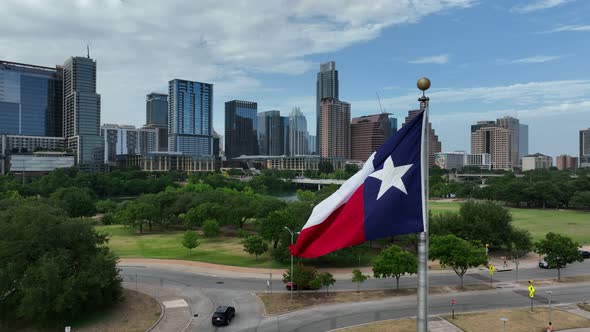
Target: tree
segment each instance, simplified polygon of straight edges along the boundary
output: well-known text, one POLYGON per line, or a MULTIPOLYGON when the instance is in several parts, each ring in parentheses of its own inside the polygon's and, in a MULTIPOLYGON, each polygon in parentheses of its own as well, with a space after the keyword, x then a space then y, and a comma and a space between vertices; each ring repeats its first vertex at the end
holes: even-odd
POLYGON ((261 236, 257 235, 250 235, 245 238, 242 242, 244 247, 244 251, 250 254, 254 254, 256 257, 256 261, 258 258, 258 256, 262 254, 268 250, 268 245, 261 236))
POLYGON ((117 218, 124 224, 132 226, 138 228, 141 235, 143 232, 143 228, 144 224, 149 223, 150 230, 151 232, 151 221, 158 213, 158 209, 154 205, 144 202, 137 200, 128 203, 122 210, 117 213, 117 218))
POLYGON ((76 187, 59 188, 55 193, 52 194, 52 198, 56 200, 58 204, 67 212, 70 217, 92 216, 95 212, 95 208, 90 190, 76 187))
POLYGON ((325 285, 326 289, 326 295, 329 295, 329 286, 334 285, 336 281, 334 277, 331 273, 327 272, 319 272, 311 282, 311 288, 318 289, 325 285))
POLYGON ((84 313, 106 308, 119 301, 121 294, 121 279, 118 274, 117 259, 106 245, 108 240, 107 236, 96 232, 91 224, 84 221, 69 219, 64 211, 35 198, 19 201, 11 201, 9 205, 0 209, 0 319, 7 321, 23 321, 42 326, 51 326, 60 325, 84 313))
MULTIPOLYGON (((316 285, 312 285, 312 282, 316 277, 318 273, 316 269, 312 267, 305 266, 300 263, 293 266, 293 282, 296 286, 298 291, 306 287, 310 287, 315 290, 317 288, 311 286, 318 286, 316 285)), ((291 271, 287 270, 283 275, 283 282, 286 283, 291 282, 291 271)))
POLYGON ((216 219, 217 216, 221 207, 215 203, 206 202, 204 203, 192 208, 185 213, 183 219, 185 223, 186 227, 191 228, 197 226, 201 226, 205 220, 212 219, 216 219))
POLYGON ((417 259, 415 255, 404 250, 397 246, 392 245, 380 253, 376 258, 373 265, 374 278, 382 278, 395 277, 396 279, 397 289, 399 289, 399 281, 400 277, 406 274, 413 274, 417 273, 417 259))
POLYGON ((329 174, 334 172, 334 168, 332 164, 328 161, 320 161, 318 165, 318 169, 319 173, 325 174, 329 174))
POLYGON ((579 191, 574 194, 571 200, 571 204, 579 208, 587 209, 590 208, 590 191, 579 191))
POLYGON ((430 241, 430 256, 432 260, 438 259, 442 267, 451 267, 460 278, 460 287, 463 288, 463 278, 468 269, 482 265, 487 264, 487 258, 484 247, 477 247, 469 243, 469 242, 451 234, 452 235, 438 236, 433 236, 430 241))
POLYGON ((219 225, 217 221, 209 219, 204 222, 202 228, 203 232, 206 237, 214 237, 218 235, 219 233, 219 225))
POLYGON ((95 207, 97 212, 102 213, 106 213, 113 212, 117 209, 117 204, 111 200, 109 199, 105 199, 107 200, 100 200, 95 203, 95 207))
POLYGON ((575 242, 569 237, 551 232, 546 234, 545 239, 538 240, 535 244, 535 251, 539 254, 545 256, 545 260, 548 264, 549 267, 556 267, 558 272, 558 281, 560 281, 560 270, 566 266, 566 264, 578 261, 580 262, 584 260, 578 250, 580 246, 577 242, 575 242))
POLYGON ((191 230, 187 230, 184 234, 181 242, 183 246, 189 250, 190 253, 192 249, 193 249, 199 246, 200 244, 197 233, 196 232, 191 230))
POLYGON ((292 229, 296 226, 296 217, 291 209, 283 209, 271 212, 270 212, 266 218, 262 218, 257 221, 258 229, 258 233, 266 240, 272 243, 272 248, 277 249, 279 241, 285 232, 285 227, 292 229))
POLYGON ((358 283, 357 284, 357 293, 359 293, 361 284, 369 278, 371 277, 367 275, 364 275, 360 269, 356 269, 356 268, 352 270, 352 282, 358 283))

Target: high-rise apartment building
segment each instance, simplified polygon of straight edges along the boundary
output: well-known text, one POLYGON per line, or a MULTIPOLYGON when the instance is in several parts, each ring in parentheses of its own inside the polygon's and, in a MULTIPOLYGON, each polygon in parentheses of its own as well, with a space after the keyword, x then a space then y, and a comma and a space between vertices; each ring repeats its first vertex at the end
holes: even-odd
POLYGON ((285 144, 285 131, 284 120, 281 116, 279 110, 272 110, 270 111, 262 112, 258 113, 258 128, 257 132, 258 138, 259 154, 267 156, 279 156, 284 154, 285 144))
POLYGON ((326 98, 321 101, 320 114, 320 120, 321 126, 318 130, 322 137, 318 137, 319 143, 319 155, 324 158, 337 157, 348 159, 350 158, 350 131, 351 109, 350 104, 333 98, 326 98))
POLYGON ((519 148, 518 152, 519 156, 519 160, 522 160, 522 157, 529 154, 529 126, 524 124, 520 124, 519 127, 519 135, 518 139, 519 143, 519 148))
POLYGON ((175 79, 169 81, 168 126, 168 150, 194 156, 211 156, 213 153, 213 130, 212 126, 213 108, 213 84, 185 80, 175 79))
POLYGON ((391 131, 392 135, 396 133, 398 129, 398 119, 393 116, 390 116, 389 118, 391 126, 391 131))
POLYGON ((558 170, 574 170, 578 168, 578 158, 576 157, 571 156, 567 155, 561 155, 556 157, 556 166, 558 170))
POLYGON ((146 96, 146 123, 144 127, 148 129, 155 129, 158 133, 158 140, 157 151, 168 151, 168 95, 159 93, 151 93, 146 96))
POLYGON ((590 128, 582 130, 579 131, 579 167, 582 168, 590 167, 590 128))
POLYGON ((138 129, 134 126, 128 125, 105 124, 101 126, 101 135, 104 141, 104 163, 115 163, 117 155, 144 155, 157 151, 157 131, 154 129, 145 129, 147 128, 138 129))
POLYGON ((289 145, 288 154, 292 156, 305 155, 309 155, 309 147, 307 125, 307 121, 300 109, 296 106, 291 112, 288 119, 288 141, 289 145))
POLYGON ((54 68, 4 61, 0 61, 0 134, 13 135, 62 137, 63 95, 63 73, 60 65, 54 68))
POLYGON ((520 137, 519 133, 520 131, 520 124, 518 119, 508 116, 496 119, 496 124, 500 127, 507 129, 509 132, 509 140, 508 144, 509 162, 513 165, 511 166, 516 166, 520 164, 519 159, 520 153, 519 155, 520 137))
MULTIPOLYGON (((429 146, 428 144, 429 149, 428 153, 429 157, 429 166, 431 167, 435 166, 434 156, 442 151, 442 144, 439 139, 434 130, 431 123, 429 121, 428 126, 428 138, 429 146)), ((407 115, 405 119, 404 125, 408 123, 413 119, 421 112, 420 108, 419 110, 410 110, 407 115)))
POLYGON ((104 141, 100 135, 100 123, 101 99, 96 90, 97 75, 96 70, 96 61, 87 57, 71 57, 65 61, 63 68, 63 134, 66 139, 67 149, 73 151, 79 164, 99 164, 103 162, 104 141))
POLYGON ((524 156, 522 160, 522 170, 525 171, 539 169, 548 169, 553 166, 553 158, 539 153, 534 153, 536 154, 528 155, 524 156))
POLYGON ((233 100, 225 103, 225 156, 230 159, 244 155, 258 155, 259 152, 257 132, 258 128, 257 103, 247 101, 233 100))
POLYGON ((364 161, 384 143, 386 139, 392 135, 392 127, 388 113, 378 114, 358 117, 352 119, 351 128, 351 159, 364 161))
POLYGON ((528 151, 528 126, 520 124, 518 119, 507 116, 493 121, 480 121, 471 126, 471 139, 472 153, 489 153, 491 157, 493 169, 511 169, 521 164, 521 146, 524 151, 528 151), (523 131, 521 136, 521 130, 523 131))
POLYGON ((317 142, 316 151, 320 151, 319 145, 322 141, 322 133, 321 129, 323 125, 321 114, 321 104, 324 99, 329 98, 335 100, 339 100, 339 81, 338 74, 334 60, 320 64, 320 70, 317 75, 316 90, 316 130, 317 142))
POLYGON ((220 157, 222 154, 222 141, 223 137, 214 130, 213 135, 213 156, 218 157, 220 157))
POLYGON ((496 123, 492 121, 481 121, 476 124, 471 126, 471 154, 489 154, 491 158, 491 165, 492 169, 512 169, 513 165, 510 161, 510 153, 509 149, 510 133, 508 129, 496 126, 496 123))

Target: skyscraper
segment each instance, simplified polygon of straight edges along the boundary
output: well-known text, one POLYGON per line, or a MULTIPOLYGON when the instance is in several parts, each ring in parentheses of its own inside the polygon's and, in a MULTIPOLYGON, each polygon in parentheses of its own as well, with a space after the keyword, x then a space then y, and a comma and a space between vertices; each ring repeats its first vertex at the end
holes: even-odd
POLYGON ((100 135, 100 116, 101 102, 100 95, 96 93, 96 61, 86 57, 71 57, 63 64, 63 134, 66 139, 67 149, 73 151, 79 164, 94 164, 103 162, 103 156, 104 142, 100 135))
MULTIPOLYGON (((439 139, 434 130, 431 123, 429 121, 428 126, 429 153, 428 151, 429 158, 429 166, 431 167, 435 166, 434 155, 440 153, 442 150, 442 144, 439 139)), ((408 123, 413 119, 419 114, 421 110, 410 110, 407 117, 405 119, 404 125, 408 123)))
POLYGON ((298 107, 295 107, 291 112, 288 119, 289 125, 288 127, 289 155, 294 156, 301 155, 305 155, 309 154, 307 122, 306 118, 298 107))
POLYGON ((519 136, 518 140, 519 142, 519 148, 518 152, 519 156, 519 161, 523 159, 521 158, 529 154, 529 129, 528 125, 523 124, 519 124, 519 136))
POLYGON ((579 131, 579 158, 580 168, 590 167, 590 128, 582 130, 579 131))
POLYGON ((489 153, 491 156, 492 169, 511 169, 520 164, 521 160, 520 155, 520 146, 522 145, 528 152, 528 126, 525 126, 527 131, 526 135, 521 138, 520 134, 521 126, 518 119, 507 116, 494 121, 480 121, 471 126, 472 148, 472 153, 489 153))
POLYGON ((316 90, 316 130, 317 142, 316 151, 320 151, 319 145, 322 140, 322 135, 321 130, 322 126, 321 111, 321 102, 326 98, 331 98, 337 100, 339 99, 339 84, 338 73, 334 60, 320 64, 320 70, 317 75, 316 90))
POLYGON ((0 134, 62 137, 63 95, 63 73, 60 65, 54 68, 4 61, 0 61, 0 134))
POLYGON ((276 110, 269 111, 258 113, 258 131, 257 129, 259 152, 260 155, 275 156, 279 156, 284 154, 285 142, 284 144, 285 136, 285 132, 284 121, 280 114, 280 111, 276 110))
POLYGON ((492 169, 511 169, 513 165, 510 160, 510 152, 509 148, 510 136, 510 132, 508 129, 497 126, 495 122, 491 121, 481 121, 476 124, 471 126, 471 154, 489 154, 491 158, 491 165, 492 169))
POLYGON ((101 127, 101 135, 104 141, 104 163, 115 163, 117 155, 145 155, 149 153, 157 151, 156 140, 157 142, 157 133, 156 129, 150 129, 144 128, 138 129, 134 126, 130 125, 103 124, 101 127))
POLYGON ((308 135, 308 141, 309 153, 310 155, 314 155, 317 154, 316 147, 317 146, 316 139, 316 135, 308 135))
POLYGON ((519 151, 519 147, 521 142, 519 136, 520 128, 520 124, 518 119, 509 116, 505 116, 496 120, 498 126, 508 129, 509 133, 508 152, 509 150, 509 162, 514 166, 520 165, 519 158, 520 154, 519 151))
POLYGON ((167 102, 168 95, 157 93, 151 93, 146 96, 146 123, 144 127, 148 129, 155 129, 158 133, 158 142, 157 151, 168 151, 168 100, 167 102))
POLYGON ((326 98, 321 101, 320 116, 320 120, 321 126, 319 132, 321 136, 318 141, 320 156, 328 158, 333 157, 338 157, 348 159, 350 158, 350 129, 351 109, 350 104, 333 98, 326 98))
POLYGON ((176 79, 169 81, 168 127, 168 138, 169 142, 168 147, 169 151, 179 152, 189 155, 198 155, 209 156, 213 154, 213 130, 212 125, 213 103, 213 84, 176 79))
POLYGON ((225 103, 225 154, 227 158, 234 158, 243 155, 258 155, 259 151, 257 133, 258 128, 257 107, 257 102, 234 100, 225 103))
POLYGON ((388 113, 378 114, 358 117, 352 119, 351 128, 351 159, 364 161, 368 159, 370 155, 392 135, 392 127, 388 113))

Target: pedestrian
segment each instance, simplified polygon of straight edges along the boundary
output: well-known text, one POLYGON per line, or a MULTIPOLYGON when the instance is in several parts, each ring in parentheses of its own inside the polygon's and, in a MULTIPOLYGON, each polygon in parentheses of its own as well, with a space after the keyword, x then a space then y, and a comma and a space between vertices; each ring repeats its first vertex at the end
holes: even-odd
POLYGON ((552 322, 549 322, 548 326, 547 327, 546 332, 551 332, 553 331, 552 322))

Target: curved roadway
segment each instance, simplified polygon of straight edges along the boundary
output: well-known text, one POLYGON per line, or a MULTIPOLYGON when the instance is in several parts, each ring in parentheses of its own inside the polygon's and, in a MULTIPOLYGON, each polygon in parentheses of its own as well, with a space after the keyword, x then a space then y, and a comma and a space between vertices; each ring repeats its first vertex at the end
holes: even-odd
MULTIPOLYGON (((342 327, 393 318, 411 317, 416 315, 416 296, 397 297, 371 302, 325 305, 276 316, 266 316, 254 293, 267 291, 267 281, 262 279, 202 275, 188 272, 154 268, 121 266, 121 274, 126 281, 138 282, 144 285, 174 289, 187 301, 193 314, 197 314, 186 327, 186 331, 324 331, 342 327), (236 315, 230 326, 217 328, 213 327, 210 321, 213 310, 217 305, 233 305, 236 309, 236 315)), ((524 307, 530 305, 526 287, 515 284, 515 270, 507 272, 496 272, 493 279, 496 285, 505 287, 492 290, 435 295, 430 296, 430 314, 450 313, 450 297, 457 299, 456 312, 513 307, 524 307)), ((553 290, 552 304, 577 302, 590 299, 590 283, 581 283, 550 287, 537 287, 536 304, 547 304, 546 290, 553 290)), ((556 277, 556 271, 532 268, 519 270, 519 280, 536 279, 550 279, 556 277)), ((459 278, 452 272, 448 273, 431 274, 429 278, 431 286, 454 286, 458 284, 459 278)), ((590 261, 572 264, 562 270, 562 276, 590 274, 590 261)), ((369 279, 363 284, 362 289, 386 289, 395 288, 395 279, 369 279)), ((472 270, 465 278, 465 284, 489 284, 489 276, 486 270, 472 270)), ((331 290, 354 290, 357 286, 348 280, 338 280, 331 290)), ((416 276, 400 278, 400 288, 416 287, 416 276)), ((283 283, 274 280, 272 285, 273 291, 285 291, 283 283)))

